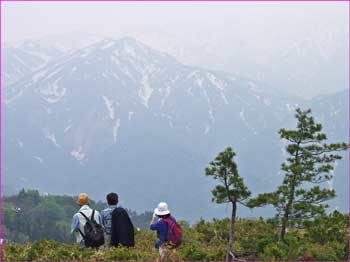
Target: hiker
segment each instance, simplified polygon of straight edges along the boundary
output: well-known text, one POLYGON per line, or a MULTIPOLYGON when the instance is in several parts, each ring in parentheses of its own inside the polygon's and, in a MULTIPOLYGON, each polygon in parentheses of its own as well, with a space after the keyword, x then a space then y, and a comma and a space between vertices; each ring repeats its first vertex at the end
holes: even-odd
POLYGON ((71 233, 75 233, 76 242, 83 246, 90 247, 98 248, 100 246, 104 244, 104 237, 102 225, 101 217, 98 211, 94 210, 89 207, 89 199, 87 193, 82 193, 78 195, 77 203, 80 208, 78 212, 73 216, 71 227, 71 233))
POLYGON ((118 201, 118 195, 115 193, 108 194, 113 197, 113 201, 111 203, 115 206, 113 210, 109 211, 111 215, 110 218, 111 225, 110 228, 110 246, 113 247, 120 245, 127 247, 133 247, 135 243, 134 242, 134 227, 132 223, 128 214, 125 209, 121 207, 117 207, 118 201))
POLYGON ((160 258, 162 261, 167 260, 173 251, 181 244, 182 232, 181 228, 169 211, 167 203, 163 202, 160 202, 154 212, 152 219, 150 223, 150 229, 157 232, 157 239, 155 245, 159 252, 160 258))
POLYGON ((118 195, 115 193, 109 193, 106 197, 108 208, 105 209, 101 211, 102 223, 105 233, 105 243, 109 248, 111 245, 111 237, 112 217, 112 213, 117 206, 118 200, 118 195))

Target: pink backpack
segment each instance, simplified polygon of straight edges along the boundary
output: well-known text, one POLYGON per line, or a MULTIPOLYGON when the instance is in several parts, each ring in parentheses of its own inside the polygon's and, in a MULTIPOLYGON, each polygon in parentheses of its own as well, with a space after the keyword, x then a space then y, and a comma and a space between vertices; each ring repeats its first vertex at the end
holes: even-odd
POLYGON ((167 239, 168 241, 166 245, 170 248, 176 248, 181 244, 182 240, 182 230, 180 226, 176 221, 174 217, 170 216, 169 218, 163 218, 162 220, 168 224, 168 230, 167 239))

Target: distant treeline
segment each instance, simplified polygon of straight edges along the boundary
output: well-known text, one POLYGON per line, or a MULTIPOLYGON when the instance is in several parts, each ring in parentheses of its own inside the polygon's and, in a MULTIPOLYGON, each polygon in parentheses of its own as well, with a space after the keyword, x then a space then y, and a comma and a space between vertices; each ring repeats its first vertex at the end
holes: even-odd
MULTIPOLYGON (((17 195, 3 197, 2 202, 3 221, 2 228, 4 242, 14 242, 23 243, 44 240, 55 240, 59 242, 64 242, 69 243, 73 242, 73 238, 70 232, 70 228, 72 216, 77 212, 78 208, 75 197, 69 196, 47 195, 40 195, 37 190, 26 190, 22 189, 17 195)), ((135 211, 127 210, 135 227, 143 228, 147 227, 152 216, 152 212, 146 212, 138 215, 135 211)), ((107 207, 106 203, 90 200, 91 207, 100 211, 107 207)))

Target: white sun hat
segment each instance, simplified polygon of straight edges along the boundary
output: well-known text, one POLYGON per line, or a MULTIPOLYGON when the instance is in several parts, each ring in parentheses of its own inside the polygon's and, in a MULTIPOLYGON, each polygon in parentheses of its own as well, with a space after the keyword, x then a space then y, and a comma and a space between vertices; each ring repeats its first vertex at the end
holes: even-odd
POLYGON ((155 210, 155 214, 157 215, 161 215, 159 216, 170 214, 170 211, 169 211, 167 203, 163 202, 160 202, 155 210))

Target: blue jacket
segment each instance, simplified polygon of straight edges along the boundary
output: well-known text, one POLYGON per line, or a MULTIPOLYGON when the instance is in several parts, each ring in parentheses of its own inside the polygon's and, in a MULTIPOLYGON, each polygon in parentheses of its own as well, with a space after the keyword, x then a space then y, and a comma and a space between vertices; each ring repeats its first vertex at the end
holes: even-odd
POLYGON ((159 218, 157 222, 153 224, 150 225, 150 229, 154 231, 157 231, 157 240, 155 245, 157 249, 158 248, 164 243, 167 242, 168 226, 169 225, 165 222, 160 218, 159 218))
POLYGON ((110 205, 109 207, 101 211, 102 222, 103 228, 104 226, 105 232, 108 236, 109 235, 111 234, 112 220, 112 214, 113 210, 118 206, 116 205, 110 205))

